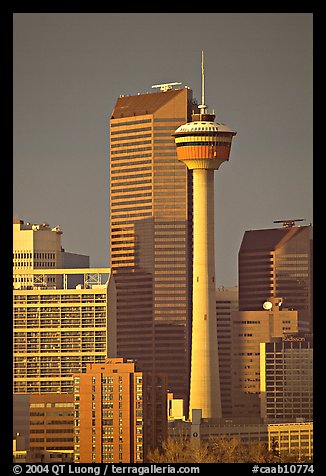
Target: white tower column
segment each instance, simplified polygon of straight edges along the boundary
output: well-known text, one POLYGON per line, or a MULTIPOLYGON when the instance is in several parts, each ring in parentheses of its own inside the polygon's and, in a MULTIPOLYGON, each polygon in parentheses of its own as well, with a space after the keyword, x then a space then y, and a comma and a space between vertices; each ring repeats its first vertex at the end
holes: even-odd
POLYGON ((178 160, 182 161, 193 173, 193 302, 192 345, 190 387, 189 419, 192 419, 192 410, 201 409, 203 419, 218 419, 222 417, 221 405, 216 316, 214 230, 214 170, 218 170, 221 164, 229 159, 232 138, 236 133, 224 124, 214 122, 216 114, 210 114, 206 112, 204 93, 204 60, 202 51, 202 104, 198 106, 199 112, 192 115, 192 121, 178 127, 174 134, 178 160))
POLYGON ((194 231, 193 237, 194 241, 193 260, 193 297, 192 350, 189 415, 191 419, 192 409, 202 409, 202 417, 212 419, 221 418, 221 409, 219 375, 218 352, 216 332, 215 268, 214 235, 214 169, 193 169, 193 177, 194 217, 193 221, 194 231))

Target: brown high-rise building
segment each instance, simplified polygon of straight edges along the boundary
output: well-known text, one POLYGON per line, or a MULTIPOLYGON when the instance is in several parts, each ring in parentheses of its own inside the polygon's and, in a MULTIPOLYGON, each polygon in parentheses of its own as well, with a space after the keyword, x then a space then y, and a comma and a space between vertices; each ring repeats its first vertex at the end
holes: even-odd
POLYGON ((188 121, 196 105, 192 99, 192 91, 188 88, 173 89, 168 85, 163 85, 160 92, 119 97, 113 110, 110 122, 110 259, 117 287, 117 354, 121 357, 137 359, 146 371, 167 372, 169 388, 177 398, 188 399, 189 386, 192 274, 192 177, 185 165, 177 160, 176 149, 172 135, 178 126, 188 121))
POLYGON ((308 313, 310 325, 312 324, 312 226, 294 226, 295 220, 284 221, 284 227, 278 228, 246 231, 239 252, 239 310, 261 310, 264 301, 274 298, 281 298, 283 307, 308 313))
POLYGON ((107 360, 101 363, 87 365, 85 373, 75 375, 74 382, 75 414, 75 463, 98 463, 102 462, 141 463, 145 461, 148 450, 158 448, 167 435, 167 382, 166 375, 142 372, 139 367, 134 361, 117 358, 107 360))
POLYGON ((260 343, 267 342, 272 338, 281 337, 292 332, 309 332, 312 324, 312 226, 295 226, 295 220, 284 220, 282 228, 245 231, 239 253, 239 312, 232 312, 232 415, 242 417, 260 417, 260 386, 260 376, 259 361, 260 343))

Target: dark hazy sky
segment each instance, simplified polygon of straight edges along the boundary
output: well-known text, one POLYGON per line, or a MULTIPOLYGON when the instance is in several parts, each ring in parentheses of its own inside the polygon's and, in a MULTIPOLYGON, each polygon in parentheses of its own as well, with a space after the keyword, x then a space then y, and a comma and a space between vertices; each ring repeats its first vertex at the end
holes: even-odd
POLYGON ((237 285, 237 255, 245 230, 274 227, 273 220, 287 218, 305 218, 308 225, 312 220, 312 57, 313 15, 308 13, 95 13, 20 13, 14 15, 14 161, 13 213, 26 221, 61 226, 63 231, 62 244, 67 251, 91 255, 91 266, 108 266, 109 214, 108 171, 108 145, 109 119, 118 95, 152 92, 152 84, 177 81, 192 88, 194 96, 200 101, 201 49, 205 51, 206 93, 205 98, 210 110, 214 109, 219 122, 224 122, 237 131, 231 150, 231 159, 215 174, 216 192, 216 245, 217 285, 237 285))

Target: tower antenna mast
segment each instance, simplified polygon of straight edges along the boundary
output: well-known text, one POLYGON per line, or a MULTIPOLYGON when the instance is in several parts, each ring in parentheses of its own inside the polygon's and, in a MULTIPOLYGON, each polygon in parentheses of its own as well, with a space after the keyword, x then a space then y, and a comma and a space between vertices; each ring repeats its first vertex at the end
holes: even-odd
POLYGON ((206 111, 207 107, 205 104, 205 78, 204 59, 204 52, 202 49, 201 73, 202 79, 202 101, 200 105, 199 104, 200 114, 205 114, 205 109, 206 111))

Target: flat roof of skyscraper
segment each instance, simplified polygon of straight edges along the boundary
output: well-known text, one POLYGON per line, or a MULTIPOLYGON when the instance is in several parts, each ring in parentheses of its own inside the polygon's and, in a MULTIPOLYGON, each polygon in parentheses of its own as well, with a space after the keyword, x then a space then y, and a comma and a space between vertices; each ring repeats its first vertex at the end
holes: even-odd
POLYGON ((243 239, 241 245, 241 250, 255 250, 276 249, 279 245, 284 244, 287 240, 311 227, 311 225, 307 225, 303 226, 298 226, 277 228, 256 230, 251 230, 245 231, 243 239))
POLYGON ((132 96, 120 96, 117 100, 110 119, 115 119, 133 116, 144 115, 153 113, 171 99, 171 98, 179 94, 186 88, 181 88, 179 89, 173 89, 163 92, 157 92, 145 94, 139 94, 132 96))

